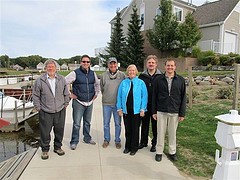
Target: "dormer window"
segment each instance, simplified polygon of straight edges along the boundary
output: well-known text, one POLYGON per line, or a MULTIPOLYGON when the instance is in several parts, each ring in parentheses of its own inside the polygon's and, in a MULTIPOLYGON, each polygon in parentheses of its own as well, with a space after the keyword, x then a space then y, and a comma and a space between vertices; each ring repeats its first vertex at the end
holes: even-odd
POLYGON ((178 7, 174 6, 174 14, 176 17, 178 22, 179 20, 179 22, 183 21, 183 9, 178 7))

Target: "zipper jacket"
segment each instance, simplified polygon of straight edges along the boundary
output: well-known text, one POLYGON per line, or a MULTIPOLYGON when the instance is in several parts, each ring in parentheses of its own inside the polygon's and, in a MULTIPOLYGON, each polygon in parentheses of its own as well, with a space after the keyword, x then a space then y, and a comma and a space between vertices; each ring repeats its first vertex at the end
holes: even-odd
POLYGON ((55 91, 55 98, 54 96, 47 78, 46 74, 45 74, 36 79, 36 80, 34 84, 33 91, 33 102, 34 106, 38 111, 42 110, 45 112, 51 113, 55 113, 61 111, 64 107, 65 106, 69 104, 69 96, 70 94, 64 77, 60 75, 55 75, 56 80, 55 91))
POLYGON ((152 97, 153 85, 153 81, 162 74, 161 73, 157 68, 156 71, 153 75, 154 76, 149 75, 148 71, 146 70, 142 72, 139 76, 139 79, 141 79, 145 82, 148 92, 148 108, 151 107, 152 101, 152 97))
POLYGON ((131 80, 128 78, 122 81, 120 85, 118 90, 117 103, 117 107, 118 111, 122 110, 124 114, 127 114, 127 109, 126 105, 128 94, 130 90, 131 82, 132 80, 133 86, 133 108, 134 114, 139 114, 141 110, 142 111, 144 112, 147 111, 147 103, 148 95, 146 86, 144 82, 136 76, 135 78, 131 80))
POLYGON ((180 76, 175 73, 172 82, 170 93, 169 93, 167 80, 166 79, 165 73, 155 79, 153 88, 152 103, 152 113, 156 115, 157 111, 171 113, 178 113, 179 117, 183 117, 185 116, 186 108, 186 87, 184 78, 180 76))

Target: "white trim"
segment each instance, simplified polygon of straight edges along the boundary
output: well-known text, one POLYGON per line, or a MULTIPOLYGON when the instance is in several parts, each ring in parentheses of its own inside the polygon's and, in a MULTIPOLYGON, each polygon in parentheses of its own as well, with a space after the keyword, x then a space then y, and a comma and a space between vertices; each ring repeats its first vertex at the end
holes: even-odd
POLYGON ((207 24, 199 25, 199 28, 203 28, 208 27, 219 25, 219 26, 225 23, 223 22, 225 21, 220 21, 222 22, 216 22, 207 24))
MULTIPOLYGON (((173 8, 173 15, 175 16, 177 12, 176 13, 175 9, 179 9, 181 13, 181 17, 180 21, 176 20, 179 22, 183 22, 183 18, 184 20, 183 15, 183 8, 179 7, 174 5, 173 8)), ((179 12, 179 11, 178 10, 178 12, 179 12)))
POLYGON ((237 3, 237 4, 228 15, 226 19, 225 18, 224 23, 228 20, 231 15, 237 8, 237 7, 240 8, 240 2, 237 3))
POLYGON ((121 18, 123 18, 130 7, 131 6, 132 8, 132 5, 135 0, 132 0, 126 9, 122 14, 121 18))
POLYGON ((172 4, 173 6, 173 1, 176 5, 180 5, 191 9, 196 10, 196 8, 191 6, 192 5, 194 5, 189 3, 191 5, 186 5, 176 1, 172 0, 172 4))
POLYGON ((220 25, 219 34, 219 41, 221 45, 220 52, 222 55, 223 53, 223 48, 224 34, 224 24, 222 24, 220 25))
POLYGON ((140 29, 140 31, 144 31, 145 29, 146 15, 146 8, 144 7, 146 7, 144 2, 143 1, 143 0, 142 1, 142 3, 140 5, 140 11, 139 9, 140 15, 140 24, 142 21, 141 17, 143 13, 143 23, 140 29))

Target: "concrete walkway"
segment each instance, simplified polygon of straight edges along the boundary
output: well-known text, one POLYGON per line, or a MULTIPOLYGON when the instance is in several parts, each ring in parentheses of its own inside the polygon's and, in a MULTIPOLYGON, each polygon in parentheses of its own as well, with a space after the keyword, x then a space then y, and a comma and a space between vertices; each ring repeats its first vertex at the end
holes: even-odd
POLYGON ((63 142, 63 148, 66 153, 64 156, 59 156, 53 152, 52 144, 49 154, 49 160, 41 160, 41 150, 39 149, 19 179, 23 180, 44 179, 44 180, 53 179, 81 179, 104 180, 109 179, 113 180, 118 179, 130 180, 135 179, 141 180, 150 179, 165 179, 167 180, 192 179, 182 176, 172 162, 167 159, 165 154, 161 162, 155 162, 155 153, 150 152, 150 144, 145 148, 138 151, 135 156, 131 156, 128 154, 123 154, 125 140, 124 135, 124 126, 122 120, 122 134, 121 132, 122 145, 122 149, 116 149, 114 141, 114 123, 112 119, 111 124, 111 136, 112 134, 110 145, 105 150, 102 146, 103 140, 103 124, 101 100, 101 94, 94 103, 91 131, 92 139, 98 143, 95 145, 86 144, 82 142, 82 126, 80 136, 81 141, 78 145, 76 150, 70 150, 69 144, 71 136, 72 122, 72 108, 70 104, 67 109, 67 114, 64 139, 63 142))

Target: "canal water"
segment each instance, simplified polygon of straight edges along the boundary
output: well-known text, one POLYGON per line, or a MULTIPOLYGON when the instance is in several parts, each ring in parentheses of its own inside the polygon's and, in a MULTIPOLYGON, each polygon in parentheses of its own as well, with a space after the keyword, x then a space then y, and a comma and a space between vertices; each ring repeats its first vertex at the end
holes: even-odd
POLYGON ((0 162, 4 161, 14 156, 30 149, 33 147, 37 147, 39 146, 40 132, 39 134, 38 116, 36 116, 26 121, 28 125, 25 129, 23 129, 19 130, 21 131, 8 133, 4 132, 0 132, 0 162))

